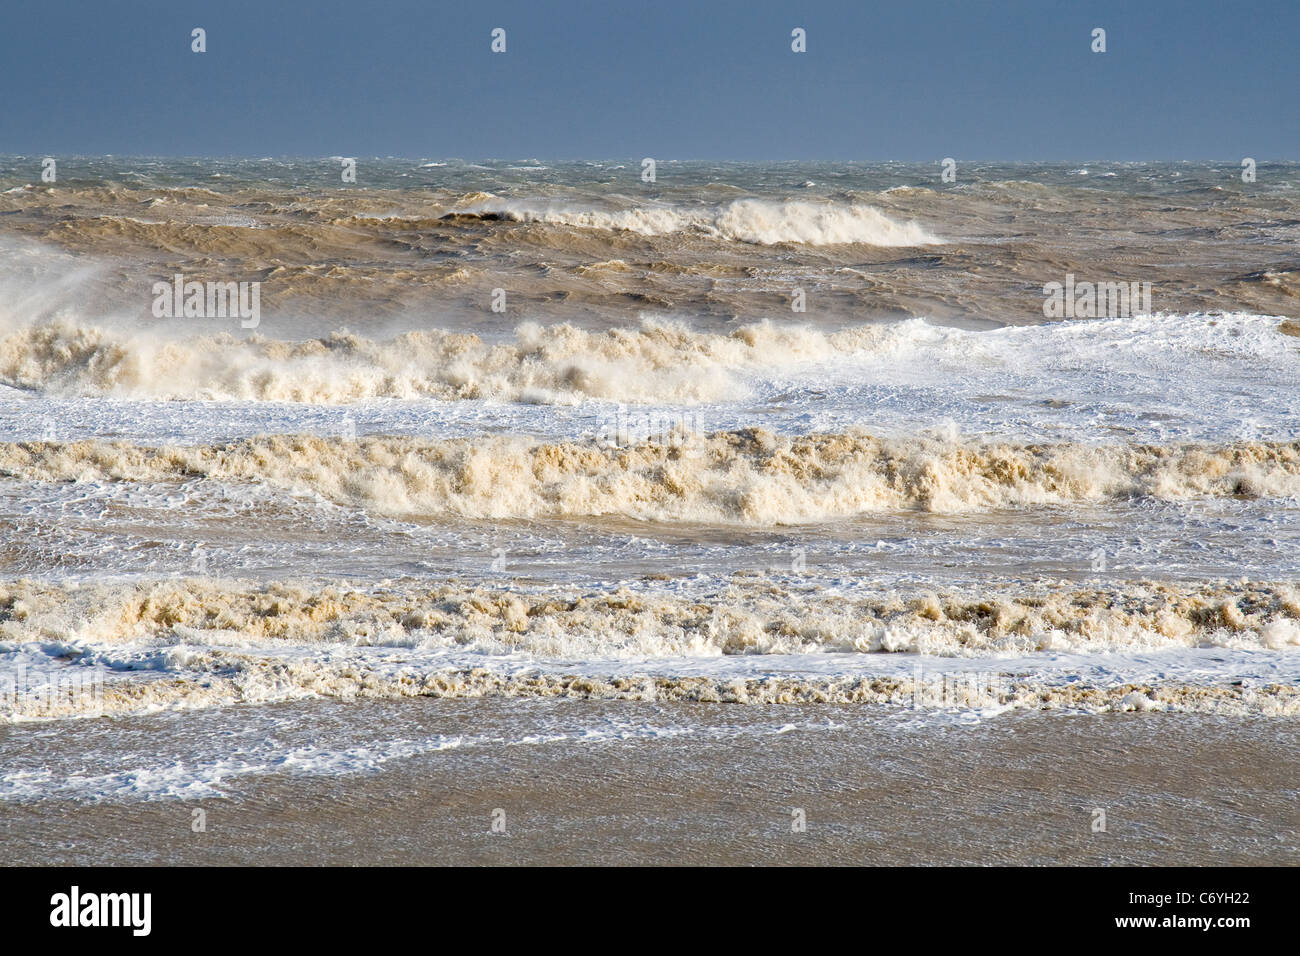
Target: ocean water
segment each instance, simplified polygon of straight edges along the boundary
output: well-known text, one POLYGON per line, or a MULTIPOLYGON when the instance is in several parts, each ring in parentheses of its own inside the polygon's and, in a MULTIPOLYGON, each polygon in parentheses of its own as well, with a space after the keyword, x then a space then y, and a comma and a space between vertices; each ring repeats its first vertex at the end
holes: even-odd
POLYGON ((656 184, 641 183, 639 164, 359 160, 356 186, 339 184, 337 160, 60 159, 57 184, 40 184, 37 159, 0 157, 0 723, 0 803, 210 799, 239 793, 243 781, 303 773, 348 779, 453 749, 551 738, 609 747, 668 734, 727 740, 854 719, 925 730, 1073 715, 1247 721, 1256 737, 1300 714, 1300 165, 1274 165, 1244 185, 1231 165, 1167 164, 965 165, 950 185, 929 165, 661 163, 656 184), (157 317, 155 283, 260 282, 255 328, 235 316, 157 317), (1055 320, 1043 316, 1045 283, 1150 282, 1150 309, 1055 320), (502 701, 491 729, 411 730, 393 715, 425 698, 502 701), (147 743, 164 715, 173 734, 217 733, 187 761, 147 743), (391 714, 357 739, 321 701, 391 714), (61 741, 47 756, 26 733, 61 741))

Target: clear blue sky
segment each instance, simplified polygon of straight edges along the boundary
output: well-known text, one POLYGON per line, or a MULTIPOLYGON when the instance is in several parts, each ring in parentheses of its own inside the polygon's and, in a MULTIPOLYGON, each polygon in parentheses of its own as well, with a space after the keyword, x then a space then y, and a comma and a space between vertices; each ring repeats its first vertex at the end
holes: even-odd
POLYGON ((1300 0, 1076 0, 920 0, 819 2, 619 0, 601 2, 386 0, 213 0, 6 0, 0 16, 0 153, 418 157, 910 160, 1199 159, 1300 159, 1300 0), (190 53, 190 29, 206 28, 208 52, 190 53), (490 53, 490 30, 507 29, 508 52, 490 53), (791 53, 790 30, 807 29, 808 53, 791 53), (1090 52, 1091 29, 1106 28, 1108 53, 1090 52))

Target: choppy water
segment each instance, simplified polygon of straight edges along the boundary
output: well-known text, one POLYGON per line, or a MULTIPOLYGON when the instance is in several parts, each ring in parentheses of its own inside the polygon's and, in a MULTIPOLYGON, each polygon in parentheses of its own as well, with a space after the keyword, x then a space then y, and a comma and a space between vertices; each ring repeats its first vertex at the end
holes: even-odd
MULTIPOLYGON (((39 184, 39 161, 6 156, 0 167, 0 673, 0 713, 7 721, 271 704, 314 697, 501 697, 929 706, 929 685, 916 667, 948 659, 975 688, 953 706, 981 715, 1032 709, 1282 716, 1300 711, 1300 340, 1294 320, 1300 313, 1300 165, 1264 165, 1247 185, 1234 167, 1197 164, 962 165, 951 185, 931 166, 660 164, 656 184, 642 183, 639 164, 359 160, 357 186, 338 183, 338 161, 62 159, 56 185, 39 184), (187 280, 262 283, 256 329, 230 317, 155 318, 153 284, 187 280), (1044 284, 1078 281, 1152 283, 1150 312, 1047 322, 1044 284), (104 675, 83 694, 47 691, 89 673, 104 675)), ((26 769, 5 783, 14 794, 45 786, 26 769)), ((182 793, 203 781, 166 777, 182 793)))

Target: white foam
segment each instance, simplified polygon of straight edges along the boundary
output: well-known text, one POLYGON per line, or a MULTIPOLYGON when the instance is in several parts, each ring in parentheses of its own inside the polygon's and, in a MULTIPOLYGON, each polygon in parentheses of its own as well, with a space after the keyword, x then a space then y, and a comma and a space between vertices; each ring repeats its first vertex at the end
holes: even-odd
MULTIPOLYGON (((390 763, 450 751, 513 747, 592 746, 622 741, 683 739, 722 740, 740 737, 832 730, 838 726, 823 720, 781 724, 767 721, 741 725, 701 723, 670 724, 611 719, 584 720, 580 717, 545 720, 537 732, 510 735, 474 734, 435 734, 414 738, 390 737, 366 739, 350 746, 278 746, 271 738, 233 747, 233 754, 225 751, 226 738, 218 738, 212 747, 196 742, 196 752, 182 757, 147 760, 128 750, 91 754, 90 760, 105 767, 72 771, 47 765, 16 768, 0 774, 0 801, 24 802, 45 799, 181 800, 221 798, 241 779, 283 774, 299 776, 345 776, 377 772, 390 763)), ((365 736, 360 728, 344 736, 365 736)))
POLYGON ((914 223, 898 223, 871 206, 821 202, 742 199, 715 206, 645 205, 622 209, 594 209, 577 207, 571 204, 533 200, 508 200, 495 197, 452 209, 451 215, 496 216, 515 220, 594 229, 631 231, 648 237, 688 231, 713 238, 764 244, 796 243, 813 245, 862 244, 881 246, 912 246, 937 244, 943 241, 914 223))

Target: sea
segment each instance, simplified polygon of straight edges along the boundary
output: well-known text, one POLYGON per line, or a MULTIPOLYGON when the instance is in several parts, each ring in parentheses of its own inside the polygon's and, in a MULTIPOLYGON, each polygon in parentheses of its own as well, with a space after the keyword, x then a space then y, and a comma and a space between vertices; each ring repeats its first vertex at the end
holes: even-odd
POLYGON ((1295 862, 1300 730, 1300 163, 1260 163, 1251 182, 1234 163, 753 163, 345 158, 56 157, 54 181, 42 180, 42 157, 0 156, 0 839, 13 861, 242 862, 1295 862), (1111 842, 1089 824, 1109 806, 1111 842))

